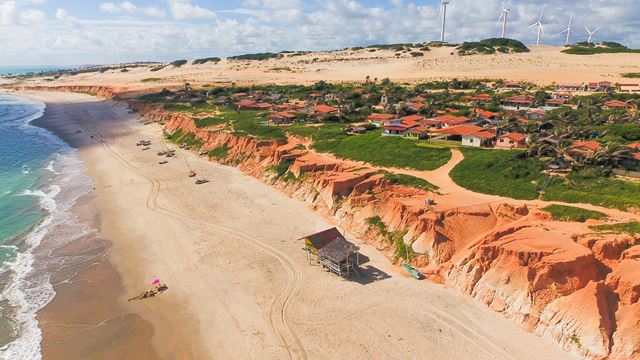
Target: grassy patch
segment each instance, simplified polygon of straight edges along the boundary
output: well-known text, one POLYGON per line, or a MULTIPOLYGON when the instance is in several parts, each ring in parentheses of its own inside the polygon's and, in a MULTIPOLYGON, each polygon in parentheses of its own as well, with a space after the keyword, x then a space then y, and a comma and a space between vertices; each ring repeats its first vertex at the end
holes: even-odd
POLYGON ((397 185, 401 185, 427 191, 434 191, 439 188, 435 185, 430 183, 426 180, 409 175, 392 173, 385 171, 380 170, 379 173, 384 175, 384 179, 389 181, 397 185))
POLYGON ((595 205, 624 210, 635 208, 640 209, 640 183, 627 181, 613 178, 595 177, 586 176, 579 173, 573 173, 568 178, 563 181, 555 181, 546 189, 543 199, 548 200, 562 201, 573 203, 587 203, 595 205))
POLYGON ((627 222, 629 223, 624 223, 605 225, 600 225, 590 226, 589 228, 596 231, 606 233, 625 233, 631 235, 636 235, 640 234, 640 222, 627 222))
POLYGON ((540 173, 543 169, 543 165, 539 160, 530 158, 522 158, 520 151, 486 150, 467 148, 460 148, 466 158, 451 171, 451 177, 457 184, 470 190, 482 193, 511 197, 517 199, 525 199, 529 200, 538 198, 537 185, 544 181, 544 175, 540 173))
POLYGON ((293 160, 282 160, 282 161, 269 167, 267 170, 272 172, 276 174, 278 178, 283 177, 285 174, 290 173, 289 170, 293 162, 293 160))
POLYGON ((145 78, 140 81, 144 83, 153 82, 157 82, 163 80, 160 78, 150 77, 152 78, 145 78))
POLYGON ((541 209, 551 214, 554 220, 563 221, 580 222, 584 222, 590 219, 594 219, 599 220, 606 218, 606 214, 596 211, 587 210, 579 208, 569 206, 555 205, 551 205, 541 209))
POLYGON ((325 124, 320 126, 293 125, 288 127, 285 131, 290 134, 301 137, 310 138, 315 142, 336 139, 346 138, 347 136, 344 131, 345 127, 341 124, 325 124))
POLYGON ((227 121, 223 118, 207 117, 206 118, 202 118, 194 119, 194 120, 196 127, 200 128, 204 128, 225 123, 227 121))
POLYGON ((167 140, 173 143, 177 143, 179 140, 183 135, 183 131, 182 129, 178 129, 178 130, 170 134, 167 134, 166 137, 167 140))
POLYGON ((622 74, 623 77, 626 78, 640 78, 640 73, 626 73, 622 74))
POLYGON ((369 229, 374 228, 381 234, 386 237, 388 236, 388 232, 386 224, 385 224, 379 216, 373 216, 375 217, 370 217, 366 219, 367 224, 369 225, 369 229))
POLYGON ((209 151, 208 154, 209 158, 221 159, 227 156, 230 149, 226 144, 219 147, 209 151))
POLYGON ((445 146, 427 145, 418 146, 417 142, 411 140, 395 137, 382 137, 380 131, 373 131, 363 135, 337 138, 315 141, 314 148, 322 152, 329 152, 339 157, 349 159, 367 162, 374 165, 390 167, 409 168, 420 170, 434 170, 447 163, 451 157, 451 150, 445 146))

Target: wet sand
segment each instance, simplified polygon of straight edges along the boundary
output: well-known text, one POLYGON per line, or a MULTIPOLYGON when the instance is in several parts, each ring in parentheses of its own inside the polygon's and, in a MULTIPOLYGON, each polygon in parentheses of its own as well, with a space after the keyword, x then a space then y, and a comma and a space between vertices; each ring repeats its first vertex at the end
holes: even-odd
POLYGON ((156 152, 163 149, 160 126, 139 124, 136 115, 127 113, 125 105, 70 93, 26 93, 49 104, 47 115, 39 122, 79 149, 93 182, 96 212, 86 210, 94 201, 89 197, 76 208, 99 229, 100 239, 88 239, 67 246, 64 251, 106 253, 106 261, 99 261, 78 274, 70 284, 57 284, 58 297, 38 314, 44 331, 43 348, 46 358, 199 359, 327 359, 331 358, 388 359, 454 358, 459 359, 571 359, 552 343, 528 333, 475 300, 464 297, 456 290, 408 278, 373 248, 351 237, 363 253, 362 279, 346 282, 308 263, 297 238, 334 226, 301 202, 288 197, 256 179, 243 175, 238 169, 221 166, 182 151, 166 165, 159 165, 156 152), (164 294, 144 301, 126 302, 129 298, 148 288, 150 279, 157 276, 170 287, 164 294), (211 183, 198 187, 186 175, 189 167, 211 183), (150 151, 143 151, 134 144, 144 137, 153 141, 150 151))

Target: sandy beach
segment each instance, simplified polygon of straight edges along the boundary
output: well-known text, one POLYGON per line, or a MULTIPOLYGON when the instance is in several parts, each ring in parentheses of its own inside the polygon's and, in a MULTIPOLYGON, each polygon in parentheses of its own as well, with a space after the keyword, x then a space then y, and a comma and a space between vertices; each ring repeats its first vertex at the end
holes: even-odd
POLYGON ((529 333, 478 302, 453 289, 407 278, 379 252, 347 234, 362 249, 365 276, 359 281, 345 281, 309 263, 301 249, 300 237, 334 226, 303 203, 290 198, 258 180, 242 174, 238 169, 216 164, 182 150, 167 165, 159 165, 156 152, 164 149, 161 127, 156 124, 142 126, 136 114, 130 114, 124 104, 71 93, 26 92, 21 95, 47 102, 46 115, 36 124, 50 129, 79 150, 96 189, 75 208, 99 230, 96 236, 70 244, 65 251, 95 251, 101 261, 78 272, 73 282, 56 285, 57 297, 38 314, 43 330, 43 354, 46 359, 90 358, 155 359, 327 359, 332 358, 381 359, 571 359, 554 344, 529 333), (130 302, 126 301, 150 287, 149 281, 156 276, 168 285, 168 290, 155 298, 130 302), (198 186, 186 176, 189 166, 211 183, 198 186), (154 142, 148 152, 134 144, 144 138, 154 142))

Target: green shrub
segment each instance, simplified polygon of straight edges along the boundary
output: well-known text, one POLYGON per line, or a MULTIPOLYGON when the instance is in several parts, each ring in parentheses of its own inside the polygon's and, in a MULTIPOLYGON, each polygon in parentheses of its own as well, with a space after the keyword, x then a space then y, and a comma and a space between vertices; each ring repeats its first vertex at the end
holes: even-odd
POLYGON ((188 63, 188 61, 186 60, 177 60, 175 61, 170 63, 170 65, 173 65, 175 67, 180 67, 188 63))
POLYGON ((393 184, 405 186, 427 191, 434 191, 439 188, 435 185, 430 183, 426 180, 409 175, 392 173, 382 170, 377 173, 384 174, 384 179, 389 181, 393 183, 393 184))
POLYGON ((195 65, 198 65, 205 64, 209 62, 217 63, 221 61, 222 60, 218 57, 208 57, 210 58, 197 59, 193 61, 194 66, 195 65))
POLYGON ((255 60, 260 61, 269 59, 276 58, 280 55, 276 53, 257 53, 255 54, 247 54, 229 57, 228 59, 233 60, 255 60))
POLYGON ((563 221, 580 222, 584 222, 590 219, 600 220, 606 218, 606 214, 597 211, 593 211, 569 206, 557 205, 551 205, 541 209, 551 214, 554 220, 563 221))

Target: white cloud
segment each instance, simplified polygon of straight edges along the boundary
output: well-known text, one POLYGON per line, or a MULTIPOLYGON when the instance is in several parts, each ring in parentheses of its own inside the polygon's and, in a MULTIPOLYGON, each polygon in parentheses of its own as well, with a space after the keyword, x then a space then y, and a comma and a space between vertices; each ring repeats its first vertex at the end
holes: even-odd
POLYGON ((124 1, 119 3, 110 2, 100 3, 99 8, 103 11, 111 13, 123 13, 132 14, 139 13, 144 14, 148 16, 155 17, 164 17, 166 12, 156 7, 140 7, 129 1, 124 1))
POLYGON ((17 15, 18 9, 18 5, 16 1, 7 1, 0 3, 0 24, 5 25, 10 25, 14 23, 17 15))
POLYGON ((191 4, 189 0, 169 0, 169 5, 171 12, 173 16, 176 20, 199 19, 214 19, 217 15, 215 12, 196 5, 191 4))
MULTIPOLYGON (((40 14, 28 13, 30 5, 24 1, 0 0, 0 25, 1 63, 42 63, 44 58, 47 62, 60 64, 160 60, 170 60, 211 56, 225 56, 242 53, 287 50, 324 50, 379 43, 418 42, 439 39, 438 5, 422 5, 424 1, 411 0, 397 1, 376 1, 374 6, 361 0, 244 0, 239 8, 216 12, 197 6, 196 0, 164 0, 171 10, 164 19, 133 16, 142 14, 136 0, 104 2, 99 8, 103 11, 127 16, 106 20, 77 19, 63 9, 57 9, 54 22, 39 18, 40 14), (27 19, 32 21, 39 26, 27 26, 27 19), (205 22, 198 19, 214 19, 205 22)), ((603 26, 597 35, 597 40, 617 41, 640 48, 640 13, 636 12, 637 0, 582 0, 580 8, 576 6, 576 1, 546 0, 549 11, 544 17, 546 34, 542 37, 544 43, 560 44, 564 42, 563 35, 553 36, 566 26, 570 10, 575 12, 573 41, 586 40, 585 25, 592 28, 603 26)), ((450 2, 447 24, 447 41, 458 42, 498 36, 500 32, 499 16, 502 0, 456 0, 450 2)), ((530 43, 535 42, 535 30, 528 27, 536 20, 542 5, 538 0, 513 0, 509 17, 508 36, 530 43)), ((199 4, 214 3, 201 0, 199 4)))
POLYGON ((46 19, 46 14, 43 12, 38 10, 30 9, 31 10, 27 10, 20 13, 20 23, 29 25, 30 24, 36 24, 40 23, 46 19))

